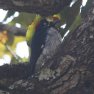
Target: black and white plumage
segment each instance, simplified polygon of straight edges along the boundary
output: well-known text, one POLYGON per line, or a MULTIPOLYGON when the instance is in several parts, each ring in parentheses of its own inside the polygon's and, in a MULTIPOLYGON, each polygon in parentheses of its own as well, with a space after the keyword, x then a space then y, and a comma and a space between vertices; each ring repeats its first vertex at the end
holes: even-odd
MULTIPOLYGON (((51 53, 50 54, 52 54, 53 52, 51 51, 52 47, 53 47, 53 49, 57 47, 53 47, 54 45, 53 44, 56 44, 57 45, 58 43, 56 43, 57 41, 56 40, 59 40, 60 41, 60 39, 57 39, 55 40, 56 37, 58 38, 57 36, 58 36, 58 33, 60 33, 54 28, 55 25, 54 25, 54 23, 51 22, 48 22, 46 19, 42 19, 38 25, 36 29, 34 36, 34 35, 31 44, 30 44, 30 48, 31 48, 30 65, 29 66, 31 70, 31 75, 33 75, 35 72, 36 63, 41 54, 43 52, 44 54, 48 54, 51 51, 51 53), (50 49, 49 47, 51 47, 50 49), (49 48, 49 51, 48 51, 49 48), (48 42, 48 41, 50 41, 48 42), (45 48, 47 48, 45 49, 45 48), (56 32, 57 32, 57 33, 56 32), (54 41, 53 40, 54 40, 54 41), (44 51, 43 50, 44 50, 44 51)), ((61 37, 59 36, 61 38, 61 37)), ((60 42, 59 42, 60 43, 60 42)))
POLYGON ((47 20, 46 19, 42 19, 39 23, 36 28, 36 30, 31 43, 30 46, 31 50, 30 63, 31 74, 34 74, 36 63, 37 62, 38 58, 42 52, 43 48, 44 47, 47 34, 47 29, 49 28, 49 24, 47 20))

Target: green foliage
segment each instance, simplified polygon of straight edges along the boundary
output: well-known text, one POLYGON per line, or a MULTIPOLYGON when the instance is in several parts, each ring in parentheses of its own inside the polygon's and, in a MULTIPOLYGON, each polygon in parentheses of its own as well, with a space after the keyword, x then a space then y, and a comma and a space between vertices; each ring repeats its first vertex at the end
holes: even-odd
POLYGON ((75 28, 79 25, 81 21, 80 12, 80 7, 82 3, 82 0, 77 0, 71 7, 69 6, 65 8, 65 9, 61 11, 61 14, 60 12, 62 24, 66 24, 66 27, 62 30, 61 31, 62 38, 64 35, 68 30, 73 31, 74 29, 75 28))
MULTIPOLYGON (((21 58, 18 56, 17 55, 15 52, 16 47, 18 43, 26 40, 26 38, 21 36, 18 37, 13 34, 14 33, 7 31, 3 31, 7 33, 3 35, 3 33, 1 33, 2 38, 1 36, 0 39, 1 39, 0 42, 0 58, 2 58, 4 54, 6 54, 10 56, 12 60, 11 63, 13 60, 13 63, 22 62, 20 61, 24 62, 28 61, 28 58, 23 57, 25 58, 21 58)), ((18 17, 14 17, 14 19, 10 22, 8 24, 13 26, 14 25, 17 23, 21 24, 23 28, 24 27, 27 28, 30 23, 31 25, 31 23, 33 20, 35 16, 35 14, 25 13, 23 13, 21 12, 18 17)), ((14 15, 15 12, 13 11, 8 11, 8 12, 4 20, 4 21, 8 20, 6 19, 14 15)))
POLYGON ((36 15, 37 14, 32 14, 28 13, 20 12, 19 16, 14 18, 9 24, 11 25, 15 25, 17 23, 21 24, 23 27, 27 28, 30 23, 31 25, 31 23, 36 15))
MULTIPOLYGON (((75 1, 73 5, 72 6, 68 6, 63 9, 59 14, 61 19, 59 20, 62 21, 58 24, 57 25, 56 27, 60 29, 62 31, 60 32, 63 38, 65 34, 69 29, 71 33, 72 32, 80 25, 82 20, 81 17, 82 16, 82 17, 85 15, 86 15, 87 11, 91 6, 91 4, 92 0, 88 0, 88 1, 86 6, 82 8, 82 14, 80 13, 82 2, 82 0, 73 0, 75 1), (59 28, 63 25, 66 24, 66 27, 64 28, 59 28)), ((3 36, 2 39, 1 39, 0 40, 0 57, 1 57, 6 53, 10 55, 12 59, 13 62, 15 63, 19 61, 23 61, 24 62, 28 60, 27 58, 20 58, 18 55, 17 58, 15 58, 16 52, 14 56, 13 54, 11 53, 16 51, 15 50, 17 43, 18 43, 22 41, 26 40, 26 38, 21 36, 19 37, 15 36, 14 34, 7 31, 6 30, 7 34, 5 35, 4 36, 2 33, 0 37, 1 38, 1 37, 3 35, 3 36), (10 51, 7 47, 7 45, 9 46, 11 50, 10 51)), ((32 22, 36 15, 37 14, 25 13, 23 12, 19 12, 19 16, 14 18, 11 22, 7 23, 10 25, 15 25, 17 23, 21 24, 21 26, 26 28, 27 30, 27 28, 32 22)), ((4 21, 11 16, 14 15, 15 12, 13 11, 8 11, 8 12, 4 20, 4 21)))

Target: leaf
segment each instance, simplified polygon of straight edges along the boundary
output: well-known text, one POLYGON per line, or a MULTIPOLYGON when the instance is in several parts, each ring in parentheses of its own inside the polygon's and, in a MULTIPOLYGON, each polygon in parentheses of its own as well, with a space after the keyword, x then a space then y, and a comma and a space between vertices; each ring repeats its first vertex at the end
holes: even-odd
POLYGON ((8 39, 7 43, 8 45, 12 45, 14 41, 14 37, 15 37, 12 31, 11 33, 10 31, 8 32, 7 30, 8 39))
POLYGON ((11 32, 9 32, 5 30, 1 32, 0 33, 0 41, 2 44, 6 44, 11 45, 13 43, 14 39, 14 34, 11 32))
POLYGON ((9 24, 12 25, 16 25, 14 24, 18 23, 27 28, 28 25, 31 24, 31 23, 33 20, 35 16, 35 14, 26 13, 22 12, 20 12, 19 16, 14 18, 9 24))
POLYGON ((4 54, 6 48, 0 41, 0 56, 1 58, 4 54))
POLYGON ((3 45, 4 44, 8 41, 8 38, 7 31, 2 31, 4 32, 0 32, 0 41, 3 45))
POLYGON ((7 48, 7 45, 9 44, 4 44, 0 42, 0 57, 1 57, 5 54, 7 54, 12 57, 13 57, 11 52, 12 51, 16 52, 15 51, 16 46, 19 42, 24 41, 25 41, 25 37, 16 36, 15 38, 14 36, 14 40, 12 44, 12 45, 9 46, 11 50, 11 51, 7 48))
POLYGON ((61 18, 62 24, 67 24, 65 28, 65 30, 64 28, 61 32, 61 35, 64 36, 64 35, 69 29, 72 25, 76 19, 76 18, 78 15, 80 11, 80 7, 82 3, 82 0, 78 0, 71 6, 73 7, 67 7, 62 11, 61 11, 60 15, 61 13, 61 18))
POLYGON ((81 23, 82 19, 81 21, 81 16, 82 15, 78 14, 75 20, 72 25, 71 25, 69 29, 71 32, 75 30, 81 23))
POLYGON ((27 39, 25 37, 19 36, 15 36, 14 38, 14 42, 13 43, 10 47, 14 50, 16 47, 17 43, 22 42, 20 41, 25 41, 27 39))

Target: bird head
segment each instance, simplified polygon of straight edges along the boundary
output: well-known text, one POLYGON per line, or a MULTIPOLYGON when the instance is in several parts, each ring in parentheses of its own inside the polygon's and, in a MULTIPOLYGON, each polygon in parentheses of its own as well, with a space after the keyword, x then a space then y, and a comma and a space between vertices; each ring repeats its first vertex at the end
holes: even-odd
POLYGON ((55 14, 55 15, 47 17, 47 21, 55 23, 61 22, 60 21, 61 18, 59 14, 55 14))

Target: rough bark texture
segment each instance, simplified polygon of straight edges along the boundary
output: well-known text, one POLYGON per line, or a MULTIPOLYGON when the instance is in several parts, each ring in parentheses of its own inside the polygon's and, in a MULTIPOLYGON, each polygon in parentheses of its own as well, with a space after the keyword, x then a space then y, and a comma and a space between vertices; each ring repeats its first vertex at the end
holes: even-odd
POLYGON ((69 5, 72 0, 0 0, 0 8, 2 8, 6 10, 11 10, 24 12, 37 13, 41 14, 42 15, 46 16, 57 13, 62 10, 65 6, 69 5))
POLYGON ((53 53, 49 59, 42 54, 39 60, 37 61, 44 64, 40 69, 36 70, 36 74, 32 77, 29 77, 28 79, 29 74, 29 70, 27 65, 16 65, 18 66, 10 65, 5 65, 1 67, 0 68, 0 80, 1 78, 0 85, 0 90, 1 88, 0 94, 94 94, 94 0, 92 0, 92 7, 89 11, 86 17, 83 21, 81 25, 73 32, 69 33, 69 34, 62 43, 58 45, 58 46, 55 50, 54 55, 53 53), (16 70, 16 75, 15 73, 16 70), (7 86, 6 84, 7 82, 7 86))

